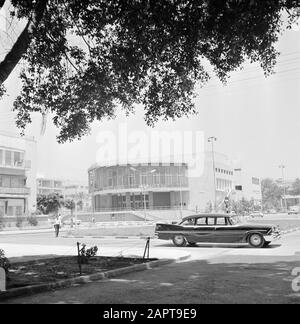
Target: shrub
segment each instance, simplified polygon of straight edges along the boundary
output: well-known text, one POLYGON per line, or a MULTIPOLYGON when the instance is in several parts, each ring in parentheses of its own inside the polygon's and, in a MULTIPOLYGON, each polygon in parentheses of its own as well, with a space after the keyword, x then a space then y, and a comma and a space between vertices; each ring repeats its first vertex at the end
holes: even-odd
POLYGON ((0 231, 3 227, 4 229, 4 222, 3 217, 0 216, 0 231))
POLYGON ((80 256, 82 265, 83 264, 88 264, 90 258, 94 257, 96 256, 98 251, 98 247, 96 246, 92 247, 88 249, 86 249, 86 245, 84 244, 80 245, 82 246, 80 250, 80 256))
POLYGON ((5 271, 7 276, 9 271, 11 265, 10 264, 9 260, 5 257, 5 253, 1 248, 0 250, 0 267, 2 267, 5 271))
POLYGON ((29 216, 27 219, 27 220, 29 224, 30 225, 36 227, 38 225, 38 221, 36 217, 34 216, 29 216))
POLYGON ((23 224, 24 220, 24 217, 20 216, 17 216, 16 225, 17 228, 21 228, 23 224))

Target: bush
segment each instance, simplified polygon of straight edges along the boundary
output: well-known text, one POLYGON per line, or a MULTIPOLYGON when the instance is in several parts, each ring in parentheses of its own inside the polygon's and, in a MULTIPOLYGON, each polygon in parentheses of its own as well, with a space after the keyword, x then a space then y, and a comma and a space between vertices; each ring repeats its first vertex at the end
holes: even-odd
POLYGON ((33 216, 29 216, 27 219, 28 222, 30 226, 34 226, 34 227, 38 226, 38 222, 37 218, 33 216))
POLYGON ((88 249, 86 249, 86 245, 84 244, 80 245, 82 246, 80 250, 80 256, 82 265, 83 264, 88 264, 90 258, 94 257, 96 256, 98 251, 98 247, 96 246, 92 247, 88 249))
POLYGON ((0 229, 1 231, 3 227, 4 229, 4 222, 3 217, 0 216, 0 229))
POLYGON ((23 216, 17 216, 16 226, 17 228, 21 228, 25 219, 24 218, 23 216))
POLYGON ((8 274, 9 270, 11 266, 9 260, 5 257, 5 253, 1 248, 0 251, 0 267, 1 267, 5 270, 6 274, 7 276, 8 274))

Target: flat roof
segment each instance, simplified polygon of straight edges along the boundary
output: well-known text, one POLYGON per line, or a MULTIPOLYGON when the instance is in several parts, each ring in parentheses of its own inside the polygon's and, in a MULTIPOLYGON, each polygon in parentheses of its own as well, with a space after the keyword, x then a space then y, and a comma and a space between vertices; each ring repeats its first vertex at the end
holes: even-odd
POLYGON ((29 141, 36 142, 35 137, 26 136, 22 136, 17 134, 3 131, 0 131, 0 135, 8 137, 20 139, 29 141))
POLYGON ((164 162, 148 162, 150 163, 145 162, 145 163, 127 163, 121 164, 123 163, 117 164, 110 164, 106 165, 94 164, 87 170, 90 171, 97 169, 101 169, 117 167, 147 167, 147 166, 151 167, 155 167, 166 166, 166 167, 171 166, 181 166, 188 167, 188 165, 187 163, 171 162, 168 163, 164 162))

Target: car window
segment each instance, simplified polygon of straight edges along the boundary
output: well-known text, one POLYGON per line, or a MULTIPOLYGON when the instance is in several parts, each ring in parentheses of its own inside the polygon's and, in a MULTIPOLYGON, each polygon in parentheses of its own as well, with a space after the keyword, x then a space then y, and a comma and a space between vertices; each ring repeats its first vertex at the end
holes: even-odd
POLYGON ((180 224, 183 226, 194 226, 195 222, 195 219, 189 219, 187 220, 186 220, 180 224))
POLYGON ((210 226, 214 226, 215 224, 216 218, 208 217, 207 220, 207 225, 210 226))
POLYGON ((216 225, 221 226, 225 226, 229 225, 227 219, 228 218, 218 218, 217 221, 216 225))
POLYGON ((207 218, 205 217, 203 218, 198 218, 196 224, 198 226, 207 226, 207 218))

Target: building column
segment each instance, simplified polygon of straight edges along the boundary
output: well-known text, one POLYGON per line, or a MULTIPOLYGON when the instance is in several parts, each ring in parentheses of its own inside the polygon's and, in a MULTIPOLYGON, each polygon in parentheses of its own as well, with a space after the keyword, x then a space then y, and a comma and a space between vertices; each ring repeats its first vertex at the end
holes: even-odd
POLYGON ((130 193, 126 193, 126 208, 130 210, 131 208, 131 194, 130 193))
POLYGON ((154 203, 153 196, 153 192, 149 192, 149 207, 150 211, 152 209, 154 209, 154 203))

